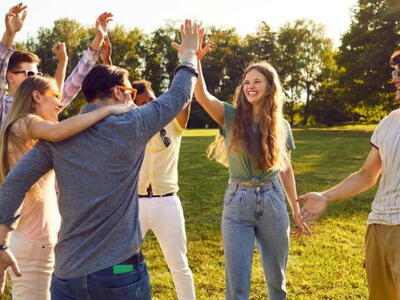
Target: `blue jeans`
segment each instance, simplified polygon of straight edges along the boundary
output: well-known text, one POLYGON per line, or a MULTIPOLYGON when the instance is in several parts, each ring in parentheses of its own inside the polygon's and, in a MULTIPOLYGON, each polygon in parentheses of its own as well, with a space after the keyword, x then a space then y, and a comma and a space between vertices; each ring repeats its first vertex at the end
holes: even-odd
POLYGON ((84 277, 73 279, 58 279, 53 273, 50 291, 52 300, 83 300, 91 299, 96 300, 123 300, 127 299, 134 300, 150 300, 150 283, 145 260, 134 266, 134 270, 126 273, 118 274, 113 274, 113 266, 88 275, 84 277))
POLYGON ((285 274, 287 264, 289 248, 289 222, 285 199, 280 182, 276 179, 273 183, 260 187, 229 183, 224 198, 224 206, 222 218, 222 231, 224 247, 227 293, 226 300, 240 300, 249 298, 251 275, 252 260, 255 242, 256 242, 261 255, 263 268, 267 283, 270 300, 279 300, 286 299, 285 274))

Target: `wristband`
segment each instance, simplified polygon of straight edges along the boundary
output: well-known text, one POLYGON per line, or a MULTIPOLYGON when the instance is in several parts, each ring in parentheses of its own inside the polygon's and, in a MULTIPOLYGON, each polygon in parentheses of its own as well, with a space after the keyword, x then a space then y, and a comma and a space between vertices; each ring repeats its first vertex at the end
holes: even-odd
POLYGON ((184 62, 178 66, 175 70, 175 75, 179 69, 184 68, 188 70, 193 74, 194 74, 197 79, 199 77, 198 73, 191 63, 184 62))

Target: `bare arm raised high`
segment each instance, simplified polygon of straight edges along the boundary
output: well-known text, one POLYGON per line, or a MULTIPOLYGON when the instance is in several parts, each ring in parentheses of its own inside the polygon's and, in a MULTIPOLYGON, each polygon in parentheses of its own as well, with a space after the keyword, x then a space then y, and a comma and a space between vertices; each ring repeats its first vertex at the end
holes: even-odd
MULTIPOLYGON (((198 67, 199 77, 194 91, 195 97, 197 101, 205 110, 211 117, 211 118, 221 126, 223 125, 224 121, 224 114, 223 101, 218 99, 208 91, 204 78, 201 65, 201 60, 208 51, 210 50, 211 46, 207 43, 203 48, 203 43, 205 35, 204 29, 201 29, 199 41, 200 45, 199 49, 196 54, 198 61, 198 67)), ((181 52, 180 46, 173 42, 173 46, 178 52, 182 53, 181 52)))

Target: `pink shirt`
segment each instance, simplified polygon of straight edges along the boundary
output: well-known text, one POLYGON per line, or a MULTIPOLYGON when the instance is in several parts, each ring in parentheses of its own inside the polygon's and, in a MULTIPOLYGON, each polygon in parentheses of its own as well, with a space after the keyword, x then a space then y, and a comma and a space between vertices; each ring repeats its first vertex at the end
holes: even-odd
MULTIPOLYGON (((60 217, 57 204, 57 198, 55 188, 55 175, 53 169, 39 179, 26 194, 22 205, 19 210, 20 217, 16 229, 18 232, 26 238, 36 240, 48 240, 55 243, 60 225, 60 217)), ((11 168, 36 144, 37 140, 32 138, 29 134, 29 129, 34 123, 44 121, 36 115, 30 114, 25 117, 19 119, 12 124, 9 131, 8 154, 8 159, 11 168)))

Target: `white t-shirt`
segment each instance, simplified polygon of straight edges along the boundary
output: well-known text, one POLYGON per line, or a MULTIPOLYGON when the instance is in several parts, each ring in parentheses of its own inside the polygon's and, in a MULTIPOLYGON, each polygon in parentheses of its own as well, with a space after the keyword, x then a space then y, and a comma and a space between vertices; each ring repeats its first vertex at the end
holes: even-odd
POLYGON ((397 109, 381 120, 381 121, 375 130, 371 138, 372 145, 379 149, 380 156, 382 161, 382 175, 377 193, 372 204, 372 210, 368 217, 367 224, 400 225, 400 109, 397 109))
POLYGON ((184 129, 180 125, 176 118, 164 127, 166 131, 166 136, 170 139, 171 143, 168 147, 166 147, 159 133, 152 137, 147 144, 143 161, 140 172, 138 186, 138 195, 146 195, 148 186, 151 185, 153 195, 162 195, 170 193, 175 193, 179 191, 178 182, 178 162, 181 140, 184 129))

